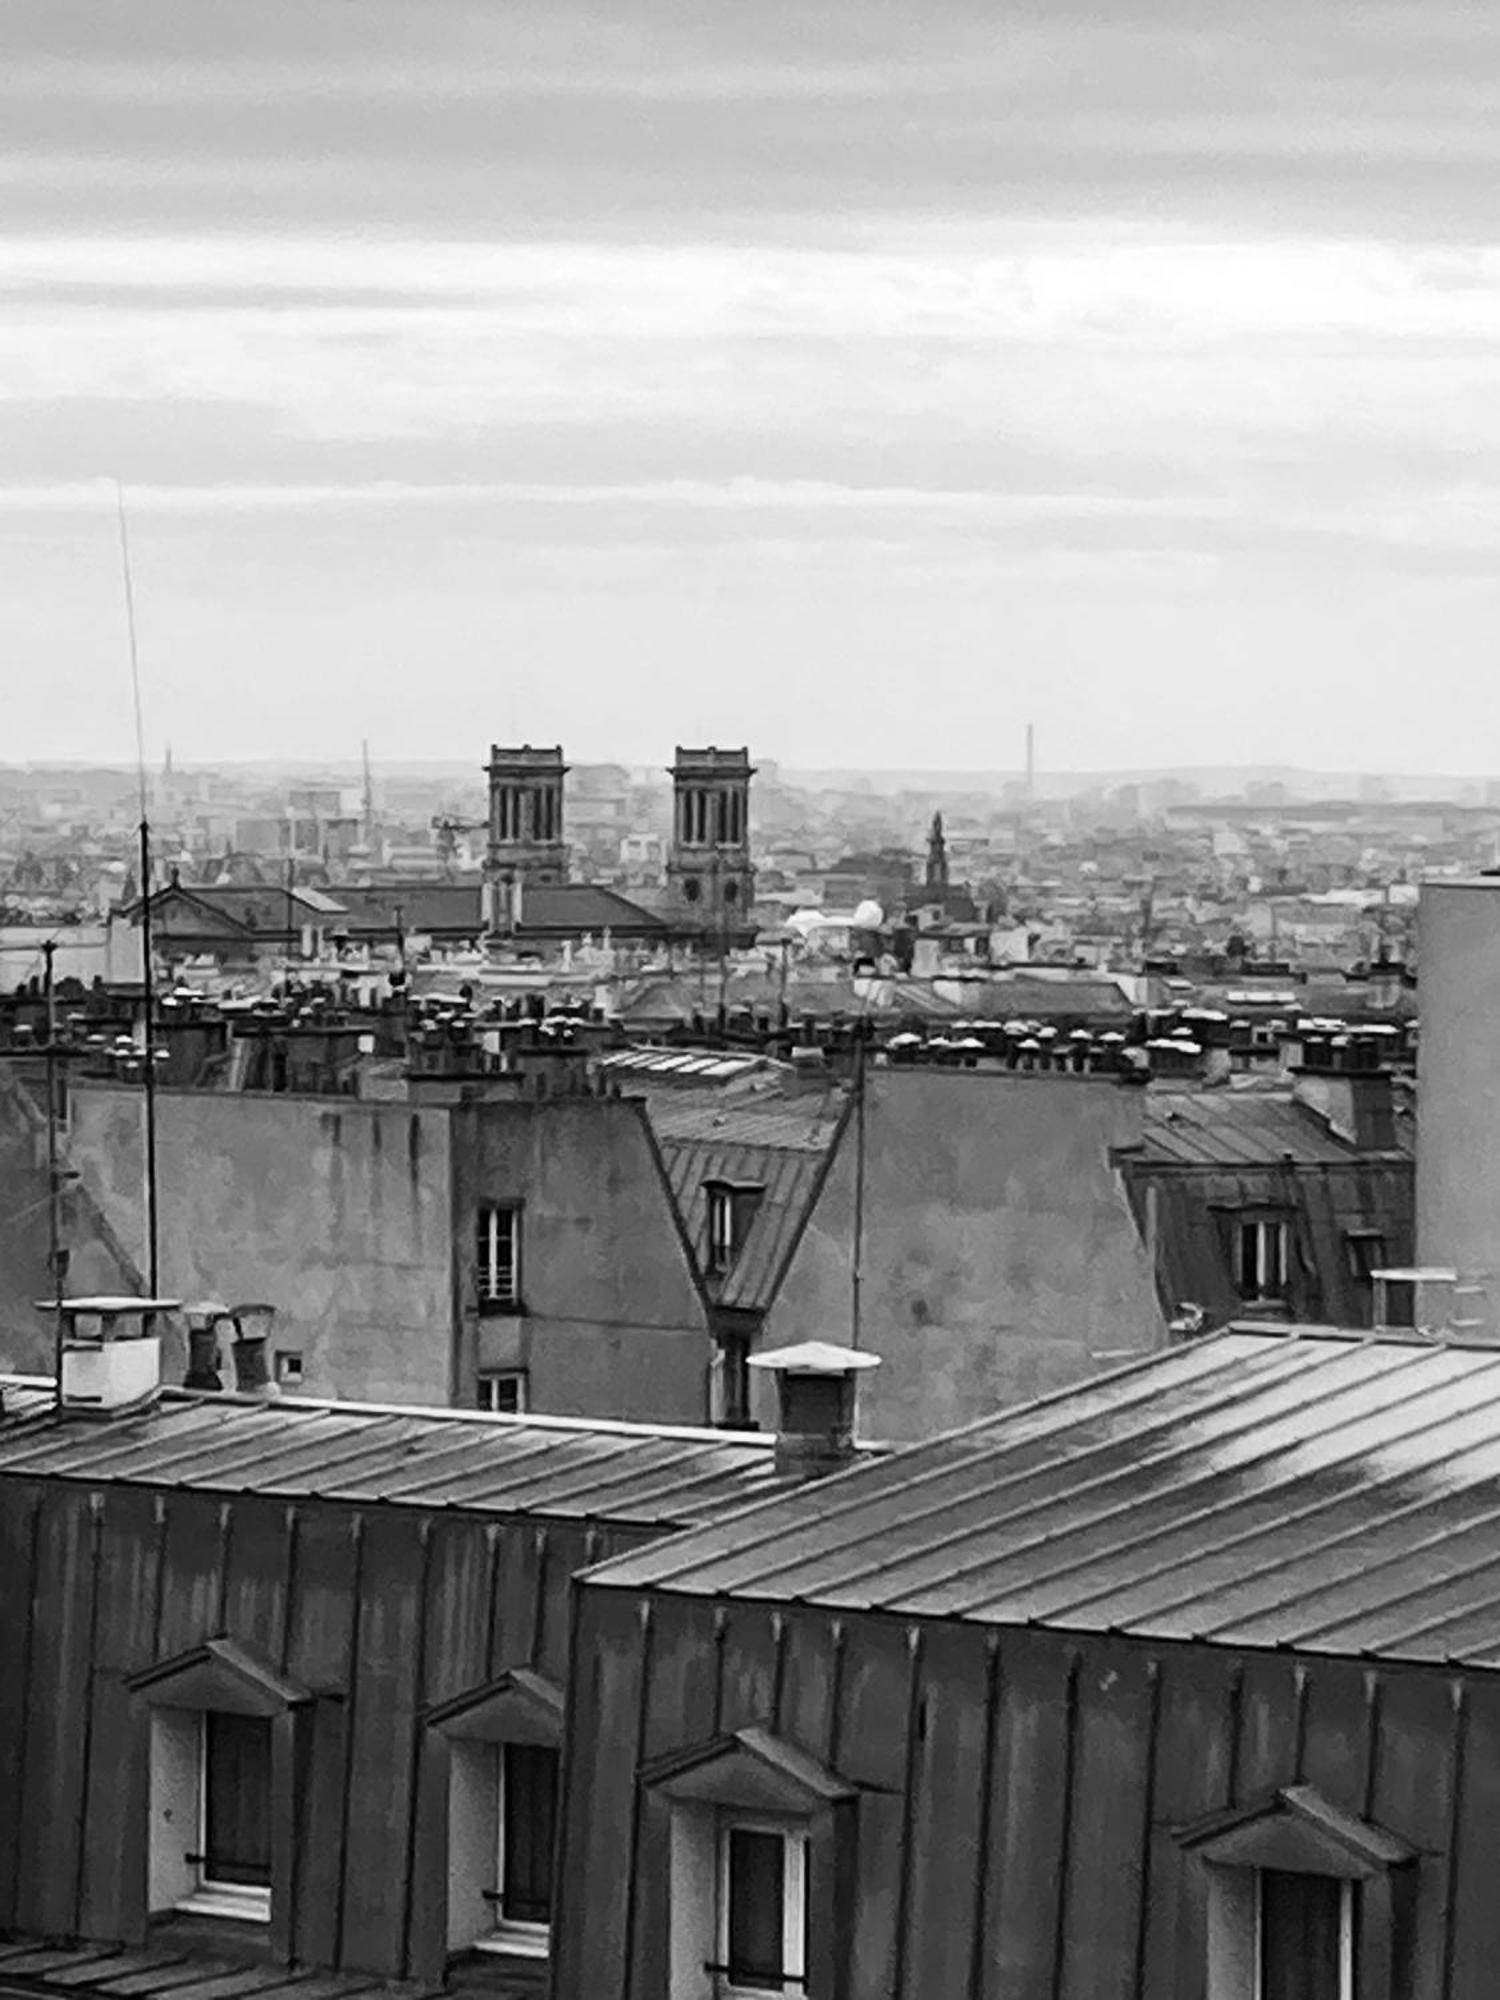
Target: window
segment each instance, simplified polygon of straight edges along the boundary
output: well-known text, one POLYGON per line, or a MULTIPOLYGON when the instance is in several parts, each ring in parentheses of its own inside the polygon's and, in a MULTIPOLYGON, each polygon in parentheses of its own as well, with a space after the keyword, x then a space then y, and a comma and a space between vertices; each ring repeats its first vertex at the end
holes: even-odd
POLYGON ((557 1814, 559 1754, 555 1747, 509 1742, 498 1747, 498 1777, 500 1798, 496 1914, 498 1923, 549 1925, 553 1901, 553 1861, 557 1814))
POLYGON ((518 1308, 520 1301, 520 1209, 512 1204, 480 1207, 477 1224, 477 1291, 480 1311, 512 1311, 518 1308))
POLYGON ((728 1983, 722 1990, 732 1995, 778 1992, 805 1986, 807 1909, 806 1886, 807 1837, 804 1832, 766 1823, 731 1819, 721 1827, 719 1839, 718 1961, 713 1970, 728 1983))
POLYGON ((271 1814, 272 1726, 267 1717, 222 1711, 161 1708, 152 1715, 151 1758, 151 1908, 156 1911, 176 1909, 259 1922, 269 1921, 272 1872, 271 1814))
MULTIPOLYGON (((1399 1966, 1407 1948, 1417 1852, 1401 1835, 1351 1814, 1311 1785, 1295 1785, 1175 1830, 1178 1844, 1207 1867, 1206 2000, 1356 2000, 1356 1967, 1362 1958, 1370 1968, 1399 1966)), ((1358 2000, 1395 2000, 1399 1988, 1378 1974, 1358 2000)))
POLYGON ((279 1349, 275 1355, 275 1378, 278 1384, 290 1387, 300 1387, 303 1380, 303 1359, 300 1352, 279 1349))
POLYGON ((522 1369, 482 1373, 477 1380, 476 1407, 493 1413, 522 1414, 527 1408, 527 1375, 522 1369))
POLYGON ((1258 1871, 1258 1988, 1256 2000, 1354 2000, 1354 1943, 1356 1888, 1352 1882, 1328 1876, 1267 1870, 1258 1871))
POLYGON ((1290 1227, 1285 1219, 1268 1217, 1238 1218, 1235 1228, 1235 1284, 1243 1299, 1268 1300, 1284 1298, 1288 1288, 1290 1227))
POLYGON ((202 1717, 202 1849, 198 1862, 204 1888, 229 1887, 270 1890, 270 1801, 271 1725, 267 1718, 207 1710, 202 1717))
POLYGON ((1386 1245, 1383 1233, 1372 1229, 1356 1229, 1346 1232, 1345 1243, 1349 1274, 1356 1281, 1367 1284, 1372 1282, 1372 1273, 1386 1264, 1386 1245))
POLYGON ((640 1774, 645 1787, 669 1803, 666 1828, 668 2000, 743 2000, 773 1992, 805 1997, 812 1978, 827 1983, 832 1965, 848 1955, 850 1916, 835 1888, 856 1840, 859 1790, 804 1750, 756 1724, 657 1758, 640 1774))
POLYGON ((710 1275, 723 1275, 732 1264, 737 1248, 733 1191, 723 1184, 711 1184, 707 1189, 707 1268, 710 1275))
POLYGON ((559 1753, 557 1747, 528 1742, 457 1739, 451 1743, 449 1793, 449 1949, 476 1949, 534 1958, 547 1954, 554 1897, 554 1852, 558 1817, 559 1753))
POLYGON ((707 1246, 706 1269, 709 1276, 722 1277, 727 1273, 745 1242, 751 1223, 764 1191, 760 1186, 737 1185, 721 1181, 710 1181, 705 1185, 707 1246))

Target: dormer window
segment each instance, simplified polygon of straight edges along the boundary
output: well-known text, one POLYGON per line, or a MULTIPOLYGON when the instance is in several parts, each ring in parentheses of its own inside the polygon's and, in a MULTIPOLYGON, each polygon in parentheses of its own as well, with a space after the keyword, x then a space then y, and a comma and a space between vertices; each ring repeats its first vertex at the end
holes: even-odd
POLYGON ((713 1181, 706 1184, 707 1245, 706 1268, 709 1277, 722 1277, 728 1273, 744 1245, 751 1223, 764 1191, 759 1185, 736 1184, 725 1181, 713 1181))
POLYGON ((1291 1234, 1289 1218, 1275 1213, 1240 1214, 1231 1217, 1234 1283, 1243 1301, 1284 1301, 1289 1291, 1291 1234))
POLYGON ((1177 1830, 1178 1845, 1207 1867, 1207 2000, 1356 2000, 1357 1968, 1362 1961, 1393 1965, 1400 1961, 1401 1913, 1408 1899, 1392 1894, 1393 1879, 1417 1859, 1403 1838, 1345 1811, 1313 1787, 1301 1783, 1177 1830))

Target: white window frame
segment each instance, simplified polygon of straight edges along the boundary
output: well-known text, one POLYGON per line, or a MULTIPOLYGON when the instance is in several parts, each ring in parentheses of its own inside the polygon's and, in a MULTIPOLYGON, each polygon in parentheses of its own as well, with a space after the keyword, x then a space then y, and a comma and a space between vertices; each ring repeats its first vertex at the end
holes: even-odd
POLYGON ((711 1275, 723 1275, 731 1268, 738 1249, 736 1226, 736 1205, 734 1190, 726 1185, 716 1183, 709 1186, 706 1191, 707 1207, 708 1269, 711 1275))
POLYGON ((206 1873, 206 1865, 186 1857, 205 1853, 207 1826, 207 1711, 161 1707, 151 1716, 149 1836, 150 1907, 154 1913, 168 1909, 255 1923, 270 1923, 271 1888, 216 1881, 206 1873))
MULTIPOLYGON (((1337 1880, 1340 1892, 1339 1907, 1339 1987, 1337 2000, 1355 2000, 1355 1885, 1350 1879, 1332 1878, 1337 1880)), ((1264 1886, 1267 1870, 1254 1870, 1254 1921, 1255 1925, 1254 2000, 1263 2000, 1264 1978, 1264 1886)))
POLYGON ((1291 1257, 1291 1232, 1289 1219, 1284 1216, 1241 1216, 1236 1216, 1236 1284, 1241 1293, 1252 1299, 1280 1300, 1287 1295, 1290 1285, 1291 1257), (1244 1252, 1246 1237, 1249 1231, 1254 1231, 1254 1270, 1247 1273, 1244 1252), (1246 1277, 1254 1280, 1247 1292, 1246 1277))
POLYGON ((720 1816, 716 1830, 715 1876, 716 1892, 714 1939, 717 1965, 729 1966, 730 1880, 731 1835, 738 1830, 773 1835, 781 1839, 783 1851, 783 1907, 782 1974, 780 1987, 732 1984, 727 1971, 717 1975, 712 1991, 728 2000, 755 2000, 769 1992, 805 1992, 807 1976, 806 1949, 807 1932, 808 1836, 805 1828, 793 1822, 727 1811, 720 1816))
POLYGON ((501 1890, 505 1879, 505 1743, 455 1738, 450 1747, 449 1788, 449 1904, 448 1949, 544 1960, 551 1954, 551 1924, 505 1917, 503 1904, 485 1893, 476 1878, 493 1876, 493 1890, 501 1890), (485 1906, 482 1917, 475 1904, 481 1897, 485 1906))
MULTIPOLYGON (((1250 1867, 1211 1865, 1208 1907, 1208 1971, 1207 2000, 1264 2000, 1263 1931, 1263 1882, 1265 1870, 1250 1867)), ((1356 1927, 1354 1881, 1334 1876, 1340 1887, 1340 1971, 1338 2000, 1355 2000, 1356 1927)))
POLYGON ((482 1369, 477 1376, 477 1407, 491 1414, 525 1414, 529 1408, 528 1371, 524 1369, 482 1369), (494 1390, 501 1383, 514 1383, 516 1387, 516 1403, 513 1411, 505 1410, 495 1398, 494 1390))
POLYGON ((517 1203, 481 1203, 478 1210, 476 1240, 482 1228, 485 1234, 484 1249, 476 1257, 476 1284, 481 1312, 487 1307, 514 1309, 520 1305, 522 1282, 522 1209, 517 1203), (501 1238, 508 1228, 510 1249, 508 1281, 502 1282, 497 1252, 501 1238))

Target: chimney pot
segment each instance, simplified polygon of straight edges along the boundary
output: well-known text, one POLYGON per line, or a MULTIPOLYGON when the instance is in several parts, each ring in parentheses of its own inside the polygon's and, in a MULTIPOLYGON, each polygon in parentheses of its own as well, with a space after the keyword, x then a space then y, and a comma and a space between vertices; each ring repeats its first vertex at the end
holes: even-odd
POLYGON ((879 1365, 879 1356, 826 1342, 809 1342, 751 1357, 748 1366, 766 1370, 777 1377, 778 1421, 775 1454, 777 1472, 803 1480, 821 1478, 850 1464, 854 1458, 858 1375, 879 1365))
POLYGON ((231 1351, 238 1394, 269 1399, 276 1397, 280 1392, 271 1377, 268 1359, 268 1344, 271 1325, 276 1309, 271 1305, 245 1303, 230 1308, 228 1315, 236 1332, 231 1351))

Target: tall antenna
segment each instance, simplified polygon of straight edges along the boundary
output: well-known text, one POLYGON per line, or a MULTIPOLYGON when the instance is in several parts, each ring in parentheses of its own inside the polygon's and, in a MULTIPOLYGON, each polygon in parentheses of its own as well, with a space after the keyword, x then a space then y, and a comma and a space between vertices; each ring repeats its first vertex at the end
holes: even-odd
POLYGON ((145 1121, 145 1191, 147 1234, 148 1294, 155 1298, 159 1285, 158 1252, 156 1092, 155 1088, 154 995, 151 854, 142 700, 125 494, 121 480, 115 480, 123 586, 135 725, 140 818, 138 830, 141 885, 141 926, 143 973, 144 1056, 142 1077, 145 1121))
POLYGON ((374 817, 373 788, 368 739, 363 739, 361 747, 362 755, 362 825, 361 838, 364 845, 369 848, 373 839, 373 821, 374 817))

